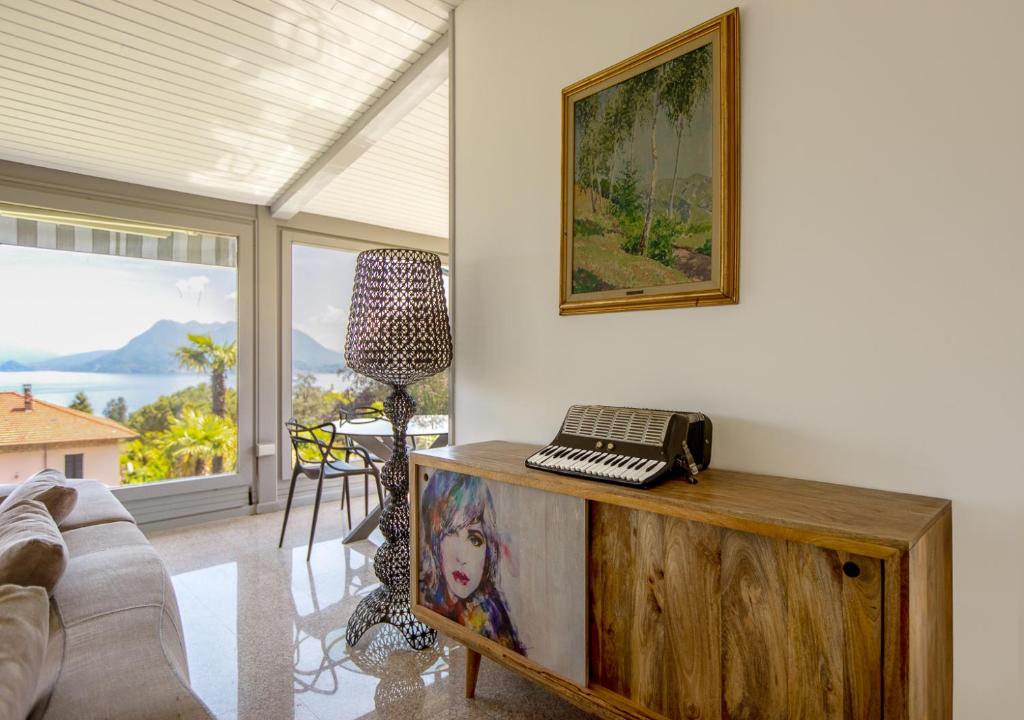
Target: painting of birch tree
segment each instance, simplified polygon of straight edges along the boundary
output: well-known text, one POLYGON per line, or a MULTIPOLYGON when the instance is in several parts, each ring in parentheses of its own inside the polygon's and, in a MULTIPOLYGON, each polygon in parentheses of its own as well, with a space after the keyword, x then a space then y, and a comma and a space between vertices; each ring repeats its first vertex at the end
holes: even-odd
POLYGON ((713 48, 709 43, 576 101, 572 109, 572 290, 573 294, 702 282, 712 279, 712 253, 714 128, 712 78, 713 48))

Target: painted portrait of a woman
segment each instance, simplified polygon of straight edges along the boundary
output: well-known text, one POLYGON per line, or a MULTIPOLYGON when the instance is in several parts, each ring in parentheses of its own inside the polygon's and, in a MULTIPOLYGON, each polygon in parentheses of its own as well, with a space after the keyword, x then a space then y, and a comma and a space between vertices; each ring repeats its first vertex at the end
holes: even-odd
POLYGON ((508 604, 500 586, 502 556, 506 549, 496 525, 493 502, 486 484, 480 478, 446 471, 436 471, 426 486, 421 499, 421 530, 420 585, 423 604, 454 621, 523 655, 527 653, 508 611, 508 604))

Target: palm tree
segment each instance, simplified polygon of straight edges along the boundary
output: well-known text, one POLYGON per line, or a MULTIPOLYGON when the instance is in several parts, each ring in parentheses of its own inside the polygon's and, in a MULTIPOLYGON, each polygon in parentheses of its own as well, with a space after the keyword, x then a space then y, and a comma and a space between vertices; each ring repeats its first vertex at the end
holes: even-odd
POLYGON ((189 345, 179 347, 175 353, 179 365, 184 369, 202 373, 210 372, 211 378, 212 400, 212 413, 220 418, 225 416, 226 373, 237 366, 237 341, 219 345, 208 335, 188 334, 189 345))
MULTIPOLYGON (((188 334, 189 345, 179 347, 175 354, 179 364, 182 368, 200 372, 209 372, 211 377, 212 411, 214 416, 221 418, 225 417, 226 373, 237 365, 237 341, 232 341, 226 344, 218 344, 208 335, 188 334)), ((212 471, 219 474, 224 464, 220 455, 212 458, 212 471)))
POLYGON ((159 446, 166 456, 172 459, 176 465, 195 475, 204 475, 208 463, 211 463, 213 472, 220 472, 225 457, 234 457, 237 450, 237 431, 232 421, 228 418, 205 414, 193 408, 186 408, 180 418, 170 417, 168 429, 162 433, 159 439, 159 446))
POLYGON ((150 436, 148 436, 125 443, 122 447, 120 459, 124 484, 140 484, 160 481, 173 477, 171 461, 159 446, 152 444, 150 436))

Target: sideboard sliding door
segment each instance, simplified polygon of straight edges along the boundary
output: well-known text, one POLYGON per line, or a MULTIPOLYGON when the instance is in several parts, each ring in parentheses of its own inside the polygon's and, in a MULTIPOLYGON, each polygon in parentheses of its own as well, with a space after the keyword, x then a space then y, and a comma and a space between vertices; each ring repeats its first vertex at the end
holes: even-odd
POLYGON ((607 690, 670 718, 798 718, 870 720, 881 717, 883 572, 881 561, 812 545, 757 535, 599 502, 589 503, 589 678, 592 689, 607 690))

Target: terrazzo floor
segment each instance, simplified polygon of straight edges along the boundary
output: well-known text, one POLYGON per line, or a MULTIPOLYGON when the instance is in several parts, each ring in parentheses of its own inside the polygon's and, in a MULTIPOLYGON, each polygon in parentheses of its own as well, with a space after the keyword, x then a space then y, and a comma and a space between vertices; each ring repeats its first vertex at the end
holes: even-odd
MULTIPOLYGON (((173 581, 182 617, 193 688, 220 720, 267 720, 440 719, 513 718, 578 720, 591 717, 544 689, 486 659, 482 662, 475 700, 463 698, 465 649, 442 635, 430 651, 410 651, 398 635, 383 626, 368 632, 355 649, 345 643, 346 622, 360 599, 377 585, 372 569, 373 551, 383 539, 377 532, 369 540, 346 545, 340 542, 346 528, 335 501, 322 506, 311 561, 305 562, 312 508, 293 509, 283 549, 276 547, 283 513, 259 515, 150 534, 150 539, 167 564, 173 581)), ((355 509, 362 511, 362 498, 355 498, 355 509)))

